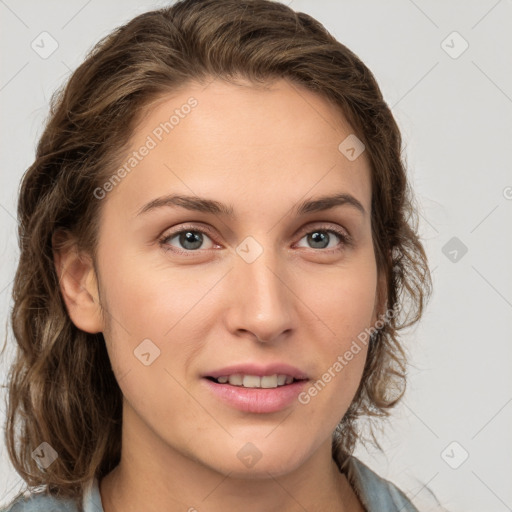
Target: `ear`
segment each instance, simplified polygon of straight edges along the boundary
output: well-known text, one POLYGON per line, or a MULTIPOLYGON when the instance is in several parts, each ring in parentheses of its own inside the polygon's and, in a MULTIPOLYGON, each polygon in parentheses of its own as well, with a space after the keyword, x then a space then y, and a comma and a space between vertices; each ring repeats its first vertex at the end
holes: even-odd
POLYGON ((55 233, 52 238, 53 254, 56 271, 59 281, 59 286, 71 320, 76 327, 88 333, 97 333, 103 331, 103 320, 99 298, 96 274, 93 265, 92 259, 89 255, 79 252, 77 245, 71 238, 69 234, 61 230, 55 233))

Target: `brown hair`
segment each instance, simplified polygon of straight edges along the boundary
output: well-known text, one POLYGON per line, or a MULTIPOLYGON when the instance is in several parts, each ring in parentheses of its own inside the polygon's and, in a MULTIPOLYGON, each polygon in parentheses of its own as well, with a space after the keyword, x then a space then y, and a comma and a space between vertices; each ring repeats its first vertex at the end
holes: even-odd
POLYGON ((385 274, 387 308, 403 308, 372 336, 363 377, 353 402, 333 435, 333 453, 350 454, 358 437, 355 420, 360 416, 384 417, 400 398, 405 386, 405 353, 398 339, 398 331, 419 321, 431 287, 426 255, 417 235, 417 219, 401 155, 401 136, 396 123, 371 72, 354 53, 333 38, 317 20, 270 0, 183 0, 170 7, 144 13, 114 31, 98 43, 63 88, 52 99, 50 116, 38 145, 35 160, 23 177, 18 204, 20 257, 13 288, 12 328, 18 345, 16 358, 9 374, 6 439, 10 460, 29 486, 45 485, 52 495, 82 499, 84 483, 95 476, 101 479, 120 462, 122 395, 111 368, 102 333, 93 336, 76 328, 69 318, 60 291, 52 253, 52 237, 60 228, 69 232, 94 258, 101 201, 94 199, 94 190, 111 176, 139 118, 152 101, 193 81, 204 82, 217 76, 231 81, 240 76, 259 84, 283 77, 298 87, 313 91, 341 109, 358 138, 365 144, 372 171, 372 233, 379 275, 385 274), (58 458, 43 472, 30 455, 44 440, 58 453, 58 458))

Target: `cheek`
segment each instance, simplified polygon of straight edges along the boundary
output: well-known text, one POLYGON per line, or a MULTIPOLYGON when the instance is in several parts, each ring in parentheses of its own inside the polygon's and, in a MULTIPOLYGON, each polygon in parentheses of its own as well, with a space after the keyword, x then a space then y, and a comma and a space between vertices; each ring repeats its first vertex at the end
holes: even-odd
POLYGON ((175 425, 176 410, 180 410, 179 423, 185 425, 202 424, 201 410, 191 402, 189 393, 184 389, 190 360, 200 351, 207 337, 208 323, 206 316, 208 309, 213 306, 209 303, 208 291, 218 279, 213 276, 199 276, 191 281, 190 272, 164 271, 146 266, 139 267, 133 260, 117 258, 116 265, 108 269, 104 265, 101 283, 104 290, 102 295, 107 312, 108 328, 105 332, 109 356, 115 375, 126 401, 151 425, 175 425))
POLYGON ((194 315, 204 310, 204 300, 218 279, 217 275, 210 271, 192 270, 192 267, 186 268, 172 267, 160 261, 158 265, 146 260, 142 255, 133 254, 116 258, 111 257, 110 261, 116 261, 115 265, 110 265, 107 259, 104 259, 102 283, 105 291, 104 297, 110 313, 127 331, 139 337, 154 337, 159 340, 166 337, 183 322, 187 322, 190 314, 194 315))
POLYGON ((376 268, 373 260, 369 258, 356 266, 340 270, 332 279, 322 281, 322 287, 314 287, 310 282, 305 300, 315 314, 310 327, 312 336, 316 340, 317 350, 318 373, 313 381, 299 398, 300 403, 314 416, 331 419, 325 421, 330 427, 339 422, 350 404, 360 383, 367 355, 370 329, 373 324, 375 307, 377 278, 376 268))
POLYGON ((210 292, 219 279, 217 273, 204 271, 158 265, 152 265, 139 256, 118 250, 117 257, 114 257, 114 247, 105 243, 103 255, 111 255, 100 259, 100 280, 102 301, 106 315, 108 328, 105 332, 110 359, 117 377, 122 378, 129 373, 133 382, 134 376, 152 387, 151 381, 158 383, 169 379, 169 374, 155 375, 156 371, 168 371, 179 380, 183 380, 191 359, 200 351, 207 339, 215 307, 210 292), (145 371, 145 363, 150 363, 151 372, 145 371))
POLYGON ((355 264, 332 272, 317 282, 317 287, 313 280, 304 283, 304 297, 311 309, 317 315, 317 324, 323 324, 324 330, 331 334, 328 352, 332 353, 338 350, 342 350, 346 345, 366 328, 370 327, 374 319, 376 304, 377 273, 374 260, 368 257, 360 260, 355 264))

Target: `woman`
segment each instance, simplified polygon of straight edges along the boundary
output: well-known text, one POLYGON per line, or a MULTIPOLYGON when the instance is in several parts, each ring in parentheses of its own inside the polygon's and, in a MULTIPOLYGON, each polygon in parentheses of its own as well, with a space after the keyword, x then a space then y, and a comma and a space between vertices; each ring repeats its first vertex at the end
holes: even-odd
POLYGON ((45 485, 46 492, 16 499, 7 510, 190 510, 315 510, 370 511, 417 510, 400 490, 371 471, 351 454, 358 438, 357 418, 384 417, 404 393, 405 359, 398 331, 418 321, 431 288, 427 260, 411 218, 414 213, 403 163, 399 130, 371 72, 352 52, 334 39, 317 21, 282 4, 265 0, 184 0, 168 8, 142 14, 101 41, 56 98, 34 162, 23 179, 19 200, 20 260, 14 286, 13 329, 19 348, 10 376, 7 433, 9 458, 30 487, 45 485))

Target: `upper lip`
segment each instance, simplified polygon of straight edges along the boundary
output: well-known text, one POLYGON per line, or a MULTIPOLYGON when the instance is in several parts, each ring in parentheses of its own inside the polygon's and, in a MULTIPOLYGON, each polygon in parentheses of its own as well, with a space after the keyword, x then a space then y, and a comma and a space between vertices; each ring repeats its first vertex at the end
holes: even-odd
POLYGON ((264 365, 253 363, 243 363, 241 364, 231 365, 217 370, 213 370, 204 374, 204 377, 210 377, 215 378, 237 374, 257 376, 285 375, 290 376, 297 380, 309 379, 306 373, 295 367, 288 364, 280 363, 275 363, 264 365))

